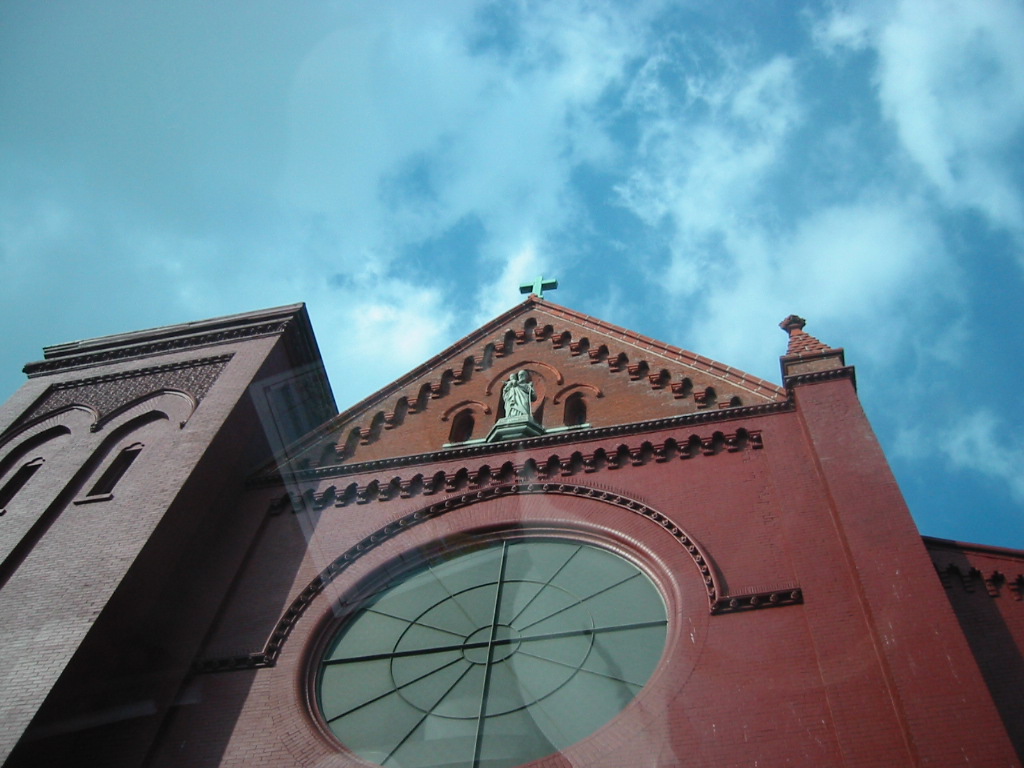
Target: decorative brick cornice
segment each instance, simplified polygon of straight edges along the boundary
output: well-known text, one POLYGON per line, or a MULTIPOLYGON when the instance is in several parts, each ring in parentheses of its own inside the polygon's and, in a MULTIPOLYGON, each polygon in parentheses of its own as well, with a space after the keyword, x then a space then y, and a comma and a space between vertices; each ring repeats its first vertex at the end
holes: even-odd
POLYGON ((426 465, 514 452, 523 453, 561 445, 641 434, 702 424, 716 423, 792 411, 795 404, 790 400, 751 406, 741 406, 718 410, 704 411, 654 420, 605 427, 565 431, 522 440, 461 446, 427 453, 381 459, 372 461, 310 468, 281 473, 277 472, 258 475, 247 481, 250 487, 259 487, 312 480, 332 478, 418 465, 426 465))
POLYGON ((641 501, 612 490, 562 483, 528 483, 501 485, 451 497, 406 515, 385 525, 350 548, 321 571, 297 596, 283 615, 262 649, 258 652, 198 661, 195 668, 199 672, 222 672, 274 666, 282 648, 296 624, 316 597, 353 563, 385 542, 414 526, 465 506, 505 496, 543 494, 554 494, 587 498, 612 505, 646 518, 668 532, 689 554, 704 583, 711 615, 748 611, 760 608, 799 604, 802 600, 802 591, 797 585, 783 589, 735 595, 721 595, 718 580, 708 555, 690 536, 666 516, 641 501))
POLYGON ((776 590, 745 593, 720 597, 714 603, 711 608, 711 614, 736 613, 765 608, 799 604, 803 602, 802 590, 798 587, 776 590))
POLYGON ((525 484, 619 469, 629 466, 642 466, 652 461, 657 463, 763 448, 762 433, 741 428, 732 433, 717 432, 710 435, 692 435, 678 439, 670 437, 655 443, 645 441, 628 446, 622 444, 596 448, 586 453, 576 450, 566 456, 550 455, 540 461, 532 457, 507 461, 496 468, 484 463, 471 468, 465 465, 453 470, 421 473, 399 477, 386 473, 364 480, 362 485, 353 482, 341 488, 332 485, 319 493, 310 488, 300 495, 288 494, 268 510, 270 514, 279 514, 288 503, 293 511, 310 509, 318 511, 331 506, 338 507, 441 493, 454 493, 511 483, 525 484))
POLYGON ((223 329, 213 332, 180 337, 175 337, 152 342, 105 349, 96 352, 45 360, 27 364, 23 370, 30 379, 63 370, 73 370, 130 359, 208 346, 243 339, 282 333, 287 327, 287 321, 275 321, 256 325, 223 329))
POLYGON ((844 367, 798 374, 784 377, 783 385, 790 393, 794 387, 809 384, 842 379, 850 379, 856 388, 855 370, 854 366, 844 366, 844 367))
POLYGON ((946 589, 950 589, 957 583, 963 590, 969 593, 986 594, 991 597, 1000 597, 1005 589, 1014 601, 1024 601, 1024 573, 1018 573, 1014 576, 1005 574, 998 570, 991 570, 987 574, 974 567, 962 569, 957 565, 952 563, 943 568, 935 566, 941 582, 946 589))
POLYGON ((163 390, 177 390, 187 393, 198 403, 205 396, 233 355, 226 354, 215 356, 154 366, 53 384, 19 420, 14 427, 72 405, 85 405, 95 410, 99 418, 98 425, 106 417, 118 411, 126 405, 151 393, 163 390))

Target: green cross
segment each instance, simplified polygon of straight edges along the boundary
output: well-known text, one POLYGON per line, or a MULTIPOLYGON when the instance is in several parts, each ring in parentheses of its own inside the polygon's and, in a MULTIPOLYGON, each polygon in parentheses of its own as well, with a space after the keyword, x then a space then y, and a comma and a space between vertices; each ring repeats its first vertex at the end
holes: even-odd
POLYGON ((554 290, 558 288, 558 283, 556 279, 551 279, 545 280, 543 276, 539 276, 531 283, 525 283, 520 285, 520 291, 523 295, 531 293, 536 295, 540 298, 543 298, 543 290, 554 290))

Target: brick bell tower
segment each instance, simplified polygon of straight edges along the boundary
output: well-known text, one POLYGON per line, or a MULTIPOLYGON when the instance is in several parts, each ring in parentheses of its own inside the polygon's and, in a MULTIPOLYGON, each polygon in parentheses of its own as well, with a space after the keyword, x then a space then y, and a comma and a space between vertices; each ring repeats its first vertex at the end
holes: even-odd
POLYGON ((140 765, 162 720, 166 718, 241 557, 260 521, 237 516, 236 504, 248 473, 283 443, 290 442, 334 413, 334 404, 304 306, 294 306, 47 347, 44 360, 24 367, 30 379, 0 411, 0 686, 0 761, 7 765, 140 765))
POLYGON ((844 354, 806 333, 803 319, 789 316, 781 386, 547 301, 535 294, 380 391, 335 416, 322 416, 331 403, 303 313, 293 308, 198 325, 208 341, 172 346, 194 330, 179 326, 160 348, 161 332, 89 342, 81 362, 32 379, 8 407, 0 489, 12 488, 0 526, 24 516, 2 592, 8 676, 6 720, 13 765, 508 767, 789 765, 826 766, 1021 765, 1004 699, 994 699, 861 407, 844 354), (108 373, 87 371, 91 345, 138 351, 118 359, 110 381, 145 379, 164 364, 223 365, 183 398, 167 383, 103 407, 108 373), (119 433, 158 403, 163 415, 119 433), (95 413, 81 410, 89 386, 95 413), (277 330, 234 336, 253 325, 277 330))

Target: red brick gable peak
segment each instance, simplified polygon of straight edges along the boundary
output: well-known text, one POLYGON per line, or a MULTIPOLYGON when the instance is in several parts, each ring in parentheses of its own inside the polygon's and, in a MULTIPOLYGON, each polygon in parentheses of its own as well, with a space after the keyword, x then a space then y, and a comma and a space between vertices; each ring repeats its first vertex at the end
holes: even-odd
POLYGON ((427 412, 429 403, 446 398, 491 368, 500 369, 502 357, 510 361, 536 343, 563 351, 564 355, 598 364, 610 374, 645 383, 653 390, 663 390, 670 399, 691 398, 702 408, 723 408, 730 399, 721 395, 743 393, 742 404, 753 402, 769 403, 785 401, 787 393, 777 385, 715 361, 550 302, 531 294, 526 300, 471 333, 389 385, 334 417, 286 450, 280 458, 310 457, 318 465, 323 459, 316 458, 327 446, 321 443, 325 437, 337 443, 339 454, 351 460, 357 448, 377 442, 384 434, 402 426, 408 417, 427 412), (704 378, 703 385, 688 388, 687 369, 694 382, 704 378), (715 387, 706 387, 714 379, 715 387))
POLYGON ((634 332, 592 316, 581 313, 530 294, 526 300, 461 339, 391 384, 350 407, 331 420, 331 425, 347 421, 350 417, 383 401, 423 375, 439 371, 445 362, 453 360, 466 350, 499 334, 516 320, 527 315, 533 308, 539 308, 550 314, 621 339, 632 345, 674 358, 683 363, 726 379, 745 383, 753 391, 762 393, 766 400, 785 400, 785 390, 778 385, 686 350, 634 332))

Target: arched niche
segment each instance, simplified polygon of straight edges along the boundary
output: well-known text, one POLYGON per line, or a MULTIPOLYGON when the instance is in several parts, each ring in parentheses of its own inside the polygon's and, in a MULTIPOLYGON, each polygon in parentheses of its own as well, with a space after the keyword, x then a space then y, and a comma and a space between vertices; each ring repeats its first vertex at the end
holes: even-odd
POLYGON ((466 408, 456 413, 451 420, 452 424, 449 436, 448 442, 453 444, 465 442, 473 438, 476 421, 472 409, 466 408))

